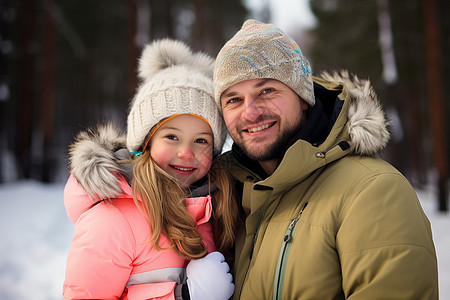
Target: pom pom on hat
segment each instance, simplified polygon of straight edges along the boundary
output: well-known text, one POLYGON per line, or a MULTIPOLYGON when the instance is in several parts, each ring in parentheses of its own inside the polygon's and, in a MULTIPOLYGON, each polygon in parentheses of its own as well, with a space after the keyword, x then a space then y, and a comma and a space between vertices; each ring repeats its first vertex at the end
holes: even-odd
POLYGON ((145 47, 139 60, 138 75, 143 82, 147 82, 153 79, 153 76, 159 72, 167 69, 173 66, 182 66, 191 67, 197 71, 202 73, 208 77, 213 77, 213 67, 211 67, 213 60, 211 57, 203 53, 192 53, 189 47, 181 41, 168 39, 164 39, 153 42, 145 47))
POLYGON ((214 72, 214 84, 215 100, 217 105, 221 110, 220 96, 226 89, 233 85, 246 80, 263 78, 276 79, 287 85, 305 101, 311 106, 314 106, 315 102, 312 77, 310 65, 308 61, 303 55, 297 43, 276 26, 272 24, 266 24, 253 19, 245 21, 241 29, 223 46, 218 55, 216 60, 214 72))
POLYGON ((226 128, 221 114, 214 101, 212 76, 214 60, 208 55, 198 52, 192 52, 190 48, 182 42, 169 39, 164 39, 153 42, 145 47, 139 61, 138 75, 142 82, 132 102, 130 112, 128 116, 127 147, 130 151, 136 151, 141 149, 150 130, 162 120, 173 115, 190 113, 198 115, 204 118, 210 123, 214 138, 214 155, 220 154, 226 135, 226 128))

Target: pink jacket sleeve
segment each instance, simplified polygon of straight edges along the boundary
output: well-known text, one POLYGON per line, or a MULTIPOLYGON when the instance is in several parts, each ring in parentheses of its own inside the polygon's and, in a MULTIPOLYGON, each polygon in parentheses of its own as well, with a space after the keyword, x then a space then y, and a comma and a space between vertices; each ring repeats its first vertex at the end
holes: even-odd
POLYGON ((135 248, 135 243, 131 229, 126 220, 118 209, 108 202, 102 202, 82 214, 76 223, 74 237, 68 255, 63 293, 64 299, 119 299, 122 295, 131 272, 135 248))

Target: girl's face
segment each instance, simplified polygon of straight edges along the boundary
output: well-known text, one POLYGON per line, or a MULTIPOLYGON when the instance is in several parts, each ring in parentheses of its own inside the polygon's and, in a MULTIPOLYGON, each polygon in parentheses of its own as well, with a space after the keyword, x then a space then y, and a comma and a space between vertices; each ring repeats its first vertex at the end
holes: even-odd
POLYGON ((179 180, 183 187, 187 187, 205 176, 211 167, 213 152, 213 134, 209 125, 204 120, 192 115, 184 114, 175 117, 167 121, 159 128, 156 131, 151 138, 150 143, 150 155, 157 165, 179 180))

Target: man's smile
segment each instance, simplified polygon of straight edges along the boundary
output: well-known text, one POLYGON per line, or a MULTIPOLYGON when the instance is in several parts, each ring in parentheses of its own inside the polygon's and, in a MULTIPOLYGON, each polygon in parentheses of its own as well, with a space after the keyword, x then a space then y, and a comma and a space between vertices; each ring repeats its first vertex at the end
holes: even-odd
POLYGON ((255 127, 244 129, 243 131, 251 133, 259 132, 260 131, 268 128, 273 126, 276 122, 271 122, 273 123, 270 123, 258 126, 259 127, 255 127))

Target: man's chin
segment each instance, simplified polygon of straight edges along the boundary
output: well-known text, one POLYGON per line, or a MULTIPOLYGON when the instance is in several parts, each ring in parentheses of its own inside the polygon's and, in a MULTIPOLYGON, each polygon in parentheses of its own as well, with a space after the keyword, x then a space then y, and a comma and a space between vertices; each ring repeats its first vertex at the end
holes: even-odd
POLYGON ((259 138, 245 139, 245 136, 239 136, 241 143, 237 143, 247 156, 252 159, 261 162, 267 161, 280 160, 284 155, 284 151, 286 150, 286 146, 300 125, 293 126, 288 130, 284 130, 279 134, 275 136, 262 136, 259 138))
POLYGON ((247 145, 245 145, 241 148, 248 157, 254 160, 262 162, 263 161, 269 161, 278 159, 279 155, 279 153, 277 145, 269 144, 263 144, 265 145, 253 146, 251 147, 247 145))

